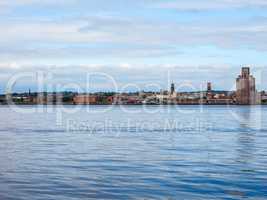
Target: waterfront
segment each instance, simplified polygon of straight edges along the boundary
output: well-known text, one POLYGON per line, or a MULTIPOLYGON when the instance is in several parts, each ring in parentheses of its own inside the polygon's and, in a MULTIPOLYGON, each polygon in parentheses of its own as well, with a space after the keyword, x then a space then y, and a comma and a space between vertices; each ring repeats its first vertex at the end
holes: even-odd
MULTIPOLYGON (((257 199, 267 199, 267 106, 148 106, 144 107, 140 106, 114 106, 104 112, 109 107, 100 106, 81 106, 75 114, 62 113, 59 117, 54 106, 42 107, 52 112, 37 112, 33 114, 16 113, 6 106, 0 106, 0 199, 67 199, 88 199, 92 198, 105 199, 257 199)), ((66 110, 76 109, 76 106, 65 106, 66 110)), ((25 109, 37 108, 37 106, 21 106, 25 109)))

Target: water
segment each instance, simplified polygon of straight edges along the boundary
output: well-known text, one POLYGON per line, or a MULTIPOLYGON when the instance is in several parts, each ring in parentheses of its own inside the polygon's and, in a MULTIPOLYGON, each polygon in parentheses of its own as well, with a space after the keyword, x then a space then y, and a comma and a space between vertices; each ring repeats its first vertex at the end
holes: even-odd
MULTIPOLYGON (((101 112, 110 107, 100 106, 90 106, 89 112, 87 106, 82 106, 74 114, 58 111, 59 107, 43 107, 26 106, 20 107, 27 110, 34 109, 38 110, 33 114, 17 113, 6 106, 0 106, 0 200, 13 199, 19 200, 38 199, 60 199, 64 200, 83 199, 217 199, 267 199, 267 107, 187 106, 149 106, 144 110, 141 106, 115 107, 105 112, 101 112)), ((74 106, 66 106, 66 111, 74 110, 74 106)))

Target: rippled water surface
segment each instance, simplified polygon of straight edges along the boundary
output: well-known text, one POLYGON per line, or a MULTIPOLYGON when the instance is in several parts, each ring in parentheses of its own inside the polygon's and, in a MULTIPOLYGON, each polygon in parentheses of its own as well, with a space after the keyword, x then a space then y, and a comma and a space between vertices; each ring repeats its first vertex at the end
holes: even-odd
POLYGON ((57 107, 40 107, 25 106, 20 108, 27 111, 36 110, 35 114, 18 113, 5 106, 0 106, 0 200, 11 199, 25 200, 34 199, 60 199, 65 200, 98 198, 99 199, 226 199, 247 199, 256 200, 267 199, 267 107, 183 106, 158 107, 154 106, 143 108, 141 106, 117 107, 94 106, 77 108, 77 112, 69 113, 76 108, 68 105, 63 112, 57 107))

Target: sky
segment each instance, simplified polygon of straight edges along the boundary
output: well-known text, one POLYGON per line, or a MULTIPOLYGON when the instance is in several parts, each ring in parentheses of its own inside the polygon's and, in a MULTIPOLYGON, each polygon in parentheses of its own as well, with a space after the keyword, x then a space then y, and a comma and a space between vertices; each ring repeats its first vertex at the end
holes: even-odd
POLYGON ((113 82, 115 81, 117 89, 131 91, 139 88, 147 90, 164 89, 169 87, 170 82, 175 82, 179 90, 197 90, 205 85, 209 81, 213 83, 214 89, 223 90, 233 90, 235 79, 240 72, 241 66, 250 66, 253 73, 256 77, 258 90, 267 89, 267 0, 116 0, 0 0, 0 93, 4 93, 12 77, 20 76, 12 89, 18 92, 37 89, 36 77, 24 77, 22 73, 30 73, 45 72, 47 76, 45 90, 52 90, 73 89, 71 85, 79 85, 82 90, 110 91, 115 89, 113 82), (88 74, 103 74, 102 78, 95 76, 89 89, 85 89, 88 74))

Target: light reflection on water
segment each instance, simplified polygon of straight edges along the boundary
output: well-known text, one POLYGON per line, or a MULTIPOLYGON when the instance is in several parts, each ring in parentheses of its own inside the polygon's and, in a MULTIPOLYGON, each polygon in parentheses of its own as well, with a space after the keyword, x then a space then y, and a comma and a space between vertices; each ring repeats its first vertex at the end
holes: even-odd
MULTIPOLYGON (((267 199, 267 107, 243 107, 205 106, 201 109, 197 106, 189 106, 179 107, 180 110, 191 111, 186 114, 182 114, 174 107, 167 112, 164 107, 160 107, 160 112, 152 114, 142 111, 142 107, 129 107, 128 110, 140 110, 136 114, 123 112, 118 106, 107 112, 90 114, 82 110, 75 114, 63 114, 62 126, 57 126, 55 113, 19 114, 2 105, 0 112, 0 199, 88 199, 92 198, 105 199, 267 199), (66 131, 68 119, 78 124, 79 129, 81 124, 87 128, 73 131, 66 131), (166 126, 166 122, 176 122, 177 126, 166 126), (93 132, 87 129, 92 123, 95 129, 93 132)), ((90 108, 96 111, 105 108, 100 106, 90 108)), ((152 106, 146 109, 156 109, 152 106)))

